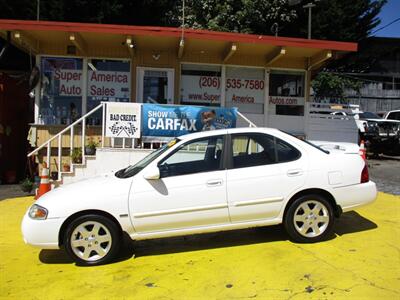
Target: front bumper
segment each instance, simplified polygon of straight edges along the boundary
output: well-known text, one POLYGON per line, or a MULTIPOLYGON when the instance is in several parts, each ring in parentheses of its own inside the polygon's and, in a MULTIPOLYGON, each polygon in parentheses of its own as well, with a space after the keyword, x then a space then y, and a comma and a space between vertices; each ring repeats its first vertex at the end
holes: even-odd
POLYGON ((26 212, 21 225, 24 242, 29 245, 43 249, 59 249, 59 232, 62 225, 66 218, 55 218, 43 220, 35 220, 30 218, 26 212))
POLYGON ((369 182, 348 186, 342 187, 338 187, 333 190, 333 193, 337 203, 341 207, 343 212, 354 210, 354 209, 371 203, 376 199, 377 195, 377 191, 376 184, 370 180, 369 182))

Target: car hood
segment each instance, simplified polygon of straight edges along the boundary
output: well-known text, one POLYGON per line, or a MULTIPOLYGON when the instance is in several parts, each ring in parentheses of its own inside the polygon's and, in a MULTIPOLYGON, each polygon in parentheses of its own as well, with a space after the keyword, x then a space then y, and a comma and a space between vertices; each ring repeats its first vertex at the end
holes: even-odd
POLYGON ((362 119, 360 120, 371 121, 381 123, 390 123, 399 124, 400 122, 400 121, 396 120, 382 119, 362 119))
POLYGON ((49 214, 48 218, 57 218, 67 216, 78 211, 93 209, 104 210, 108 211, 111 208, 117 208, 121 206, 126 206, 128 198, 130 186, 132 181, 129 179, 122 179, 115 177, 114 173, 107 173, 92 178, 81 180, 77 182, 64 185, 54 189, 40 197, 36 202, 39 205, 43 206, 49 210, 49 214))

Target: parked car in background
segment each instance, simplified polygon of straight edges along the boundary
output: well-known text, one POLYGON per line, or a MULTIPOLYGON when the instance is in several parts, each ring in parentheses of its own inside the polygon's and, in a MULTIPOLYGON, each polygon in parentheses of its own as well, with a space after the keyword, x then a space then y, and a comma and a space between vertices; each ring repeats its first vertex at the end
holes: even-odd
POLYGON ((400 110, 392 110, 394 111, 390 111, 384 114, 383 119, 390 120, 395 120, 400 121, 400 110))
POLYGON ((369 152, 376 156, 380 154, 395 155, 400 155, 400 121, 387 119, 382 118, 371 112, 359 112, 354 115, 355 119, 360 121, 358 126, 362 126, 365 132, 361 133, 361 138, 365 140, 367 149, 367 152, 369 152))
POLYGON ((121 242, 122 233, 127 233, 133 240, 139 240, 256 227, 283 223, 290 238, 296 242, 317 242, 332 237, 334 219, 342 213, 374 201, 377 193, 375 183, 369 181, 368 166, 359 154, 359 147, 355 144, 333 147, 326 145, 328 151, 276 129, 264 128, 237 128, 225 130, 217 130, 190 134, 176 138, 152 153, 136 164, 114 172, 59 187, 45 194, 30 207, 23 218, 22 229, 25 242, 40 248, 56 249, 62 247, 78 264, 95 265, 111 261, 117 253, 121 242))
MULTIPOLYGON (((372 112, 363 112, 358 110, 354 110, 353 113, 348 113, 341 111, 334 112, 331 114, 338 116, 353 116, 356 122, 359 132, 359 142, 364 141, 367 148, 367 152, 371 153, 376 156, 380 154, 395 155, 400 155, 400 121, 392 119, 383 118, 372 112)), ((385 117, 388 115, 393 118, 398 116, 394 113, 400 112, 400 111, 394 111, 386 113, 385 117)))

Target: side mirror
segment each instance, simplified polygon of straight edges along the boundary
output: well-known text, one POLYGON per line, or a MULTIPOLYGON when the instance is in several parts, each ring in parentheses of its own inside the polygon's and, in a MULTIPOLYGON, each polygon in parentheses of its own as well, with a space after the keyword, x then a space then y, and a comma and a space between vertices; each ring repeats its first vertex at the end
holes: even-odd
POLYGON ((143 177, 148 180, 155 180, 160 179, 160 172, 159 168, 155 166, 156 167, 151 167, 147 170, 145 170, 143 177))

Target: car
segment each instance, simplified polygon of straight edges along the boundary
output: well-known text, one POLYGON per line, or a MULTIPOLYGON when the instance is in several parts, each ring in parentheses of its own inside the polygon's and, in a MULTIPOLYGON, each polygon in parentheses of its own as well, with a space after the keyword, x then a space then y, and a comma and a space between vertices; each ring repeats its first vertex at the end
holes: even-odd
POLYGON ((383 119, 390 120, 395 120, 400 121, 400 110, 392 110, 387 112, 383 115, 383 119))
POLYGON ((358 139, 359 145, 363 140, 366 145, 367 151, 375 156, 377 156, 382 153, 388 155, 400 155, 400 121, 394 119, 400 111, 394 111, 387 113, 383 118, 372 112, 363 112, 356 109, 351 113, 347 113, 343 111, 331 112, 332 115, 347 117, 354 117, 356 123, 358 128, 359 137, 358 139))
POLYGON ((367 152, 370 152, 377 156, 382 153, 388 155, 400 155, 400 121, 382 118, 375 114, 371 112, 360 112, 359 114, 355 114, 355 118, 359 120, 364 128, 364 132, 362 133, 361 138, 366 141, 367 152))
POLYGON ((43 195, 27 210, 22 222, 22 232, 25 243, 44 249, 64 249, 78 265, 97 265, 112 262, 119 251, 122 236, 125 232, 134 240, 142 240, 280 224, 284 225, 290 239, 298 243, 318 242, 332 237, 335 218, 346 212, 374 201, 377 195, 376 184, 369 180, 367 163, 360 157, 358 145, 330 147, 328 151, 279 130, 270 128, 233 128, 194 133, 175 138, 137 163, 120 170, 60 186, 43 195))

